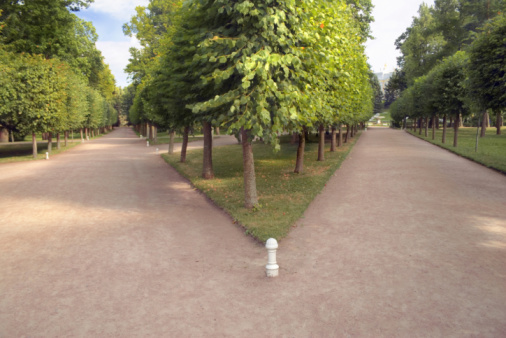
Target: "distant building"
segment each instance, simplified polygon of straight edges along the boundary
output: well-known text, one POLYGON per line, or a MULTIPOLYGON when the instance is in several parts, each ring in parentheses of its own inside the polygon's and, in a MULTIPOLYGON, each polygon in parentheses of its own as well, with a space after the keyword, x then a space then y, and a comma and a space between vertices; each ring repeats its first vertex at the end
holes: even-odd
POLYGON ((385 88, 385 87, 393 73, 394 72, 386 73, 381 72, 379 73, 375 73, 379 81, 381 88, 381 89, 384 94, 385 88))

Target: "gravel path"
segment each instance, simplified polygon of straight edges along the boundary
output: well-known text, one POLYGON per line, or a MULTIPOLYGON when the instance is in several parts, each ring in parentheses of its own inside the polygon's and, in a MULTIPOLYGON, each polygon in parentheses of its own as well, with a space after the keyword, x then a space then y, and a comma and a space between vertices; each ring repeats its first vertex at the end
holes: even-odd
POLYGON ((364 133, 350 156, 312 204, 291 234, 281 242, 278 257, 280 277, 273 279, 264 278, 265 249, 249 238, 225 215, 194 190, 158 156, 128 129, 122 128, 46 161, 0 164, 0 337, 37 336, 166 336, 174 337, 227 336, 243 337, 274 336, 298 337, 319 336, 421 337, 506 336, 506 177, 398 131, 374 130, 364 133))

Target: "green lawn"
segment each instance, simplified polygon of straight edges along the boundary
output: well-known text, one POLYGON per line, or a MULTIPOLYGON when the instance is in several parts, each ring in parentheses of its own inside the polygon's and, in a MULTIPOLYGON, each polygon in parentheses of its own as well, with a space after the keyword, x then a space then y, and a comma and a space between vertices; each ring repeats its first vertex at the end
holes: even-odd
MULTIPOLYGON (((0 143, 0 163, 11 162, 26 161, 33 160, 32 149, 32 144, 24 143, 4 144, 0 143)), ((81 143, 79 142, 68 142, 67 147, 64 146, 64 142, 62 139, 61 144, 61 149, 59 150, 56 149, 58 143, 54 142, 52 144, 52 151, 50 155, 58 154, 64 151, 72 148, 81 143)), ((38 142, 37 151, 38 149, 38 155, 37 159, 45 159, 47 150, 47 141, 42 142, 38 142)))
MULTIPOLYGON (((439 146, 449 150, 462 156, 482 164, 486 166, 500 171, 506 174, 506 135, 503 130, 503 135, 496 135, 496 128, 488 128, 484 138, 479 138, 478 151, 475 153, 476 133, 476 128, 459 128, 458 148, 453 148, 453 139, 454 133, 452 128, 447 129, 446 143, 442 144, 441 140, 442 134, 442 129, 436 131, 435 139, 433 142, 430 128, 428 138, 424 138, 424 130, 421 135, 417 133, 414 135, 439 146)), ((412 134, 412 131, 408 131, 412 134)))
POLYGON ((278 239, 285 237, 294 224, 303 214, 310 203, 323 188, 330 177, 341 164, 358 138, 357 136, 334 153, 329 152, 330 145, 327 143, 326 162, 316 162, 318 145, 314 143, 307 144, 305 154, 305 174, 294 174, 297 145, 283 144, 281 149, 278 153, 274 154, 270 146, 261 144, 254 144, 254 150, 256 178, 260 206, 257 210, 251 211, 244 208, 243 174, 242 163, 242 147, 238 145, 219 147, 213 149, 213 158, 214 170, 216 178, 212 180, 205 180, 201 178, 202 165, 202 150, 189 151, 187 157, 187 163, 183 164, 179 163, 179 154, 170 155, 166 154, 162 155, 164 159, 210 198, 219 206, 225 210, 238 222, 245 228, 246 232, 262 242, 271 237, 278 239))

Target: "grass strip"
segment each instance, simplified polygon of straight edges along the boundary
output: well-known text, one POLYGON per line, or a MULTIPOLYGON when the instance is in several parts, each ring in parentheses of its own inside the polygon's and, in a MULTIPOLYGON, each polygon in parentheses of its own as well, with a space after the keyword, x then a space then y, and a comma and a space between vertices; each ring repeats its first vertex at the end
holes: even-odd
POLYGON ((305 152, 305 171, 302 175, 293 173, 295 165, 297 145, 283 144, 279 152, 274 154, 270 145, 258 144, 253 145, 255 161, 256 180, 260 206, 254 210, 246 210, 243 205, 244 201, 242 155, 242 145, 221 146, 213 149, 213 164, 216 178, 212 180, 205 180, 201 178, 202 166, 202 149, 188 151, 186 163, 179 163, 179 154, 162 154, 163 158, 198 189, 208 196, 217 205, 230 214, 232 218, 245 228, 246 233, 263 242, 272 237, 279 240, 286 236, 290 229, 301 216, 315 197, 323 188, 331 176, 340 166, 358 138, 357 136, 335 152, 328 151, 330 147, 327 143, 326 161, 321 162, 317 161, 318 144, 307 142, 305 152))
POLYGON ((476 133, 476 128, 469 127, 459 128, 458 147, 453 147, 453 142, 454 132, 452 128, 447 128, 446 144, 441 143, 442 133, 442 129, 436 131, 435 140, 432 140, 431 129, 427 138, 424 135, 424 131, 422 131, 422 135, 408 131, 411 134, 424 140, 448 150, 461 156, 506 174, 506 134, 500 135, 496 135, 496 128, 487 128, 486 135, 478 140, 478 151, 475 153, 476 133))

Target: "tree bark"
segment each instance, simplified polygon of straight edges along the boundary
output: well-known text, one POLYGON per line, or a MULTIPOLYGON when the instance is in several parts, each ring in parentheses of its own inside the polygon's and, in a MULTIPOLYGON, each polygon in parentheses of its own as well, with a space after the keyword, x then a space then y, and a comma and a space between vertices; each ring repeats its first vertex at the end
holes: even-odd
POLYGON ((212 161, 212 125, 208 122, 203 122, 204 145, 203 154, 203 170, 202 177, 205 179, 210 179, 214 178, 214 175, 212 161))
POLYGON ((331 152, 335 152, 336 151, 337 139, 336 132, 336 128, 337 127, 333 126, 331 128, 331 146, 330 150, 331 152))
POLYGON ((339 147, 341 147, 343 143, 342 126, 342 125, 340 122, 338 128, 339 129, 338 146, 339 147))
POLYGON ((317 161, 324 161, 325 159, 324 151, 325 151, 325 129, 323 124, 320 124, 319 129, 318 157, 317 161))
POLYGON ((460 123, 460 114, 456 114, 455 120, 454 123, 454 139, 453 146, 456 147, 458 146, 458 134, 460 123))
POLYGON ((215 133, 216 135, 220 135, 220 127, 215 127, 215 133))
POLYGON ((83 130, 81 127, 80 130, 81 142, 84 142, 83 131, 83 130))
POLYGON ((480 137, 485 137, 487 125, 488 117, 488 112, 484 110, 482 122, 481 131, 480 137))
POLYGON ((444 114, 443 119, 443 125, 442 142, 443 144, 446 143, 447 124, 447 116, 448 115, 444 114))
POLYGON ((186 158, 188 141, 189 129, 191 129, 187 125, 184 129, 183 136, 183 140, 182 144, 180 161, 181 163, 185 163, 186 162, 186 158))
POLYGON ((50 154, 52 151, 52 133, 48 133, 48 145, 47 150, 50 154))
POLYGON ((0 142, 3 143, 8 143, 9 141, 9 130, 6 128, 1 127, 0 130, 0 142))
POLYGON ((244 180, 245 204, 245 208, 250 209, 258 204, 258 200, 256 188, 256 181, 254 164, 254 160, 251 142, 249 138, 249 130, 242 129, 242 138, 243 158, 244 180))
POLYGON ((68 136, 69 132, 67 131, 65 131, 64 134, 64 146, 67 147, 68 140, 68 136))
POLYGON ((60 133, 58 133, 56 134, 57 140, 57 149, 60 150, 61 148, 60 137, 60 133))
POLYGON ((296 166, 294 172, 295 173, 297 173, 302 174, 304 170, 304 161, 305 141, 305 127, 303 127, 303 131, 301 132, 299 136, 299 140, 297 152, 296 166))
POLYGON ((32 132, 32 154, 34 159, 38 158, 37 157, 38 152, 37 147, 36 133, 34 132, 32 132))
POLYGON ((502 114, 500 110, 497 110, 496 115, 496 133, 497 135, 501 135, 502 119, 502 114))
POLYGON ((169 148, 168 152, 169 154, 173 154, 174 150, 174 141, 175 131, 173 130, 169 130, 169 148))

